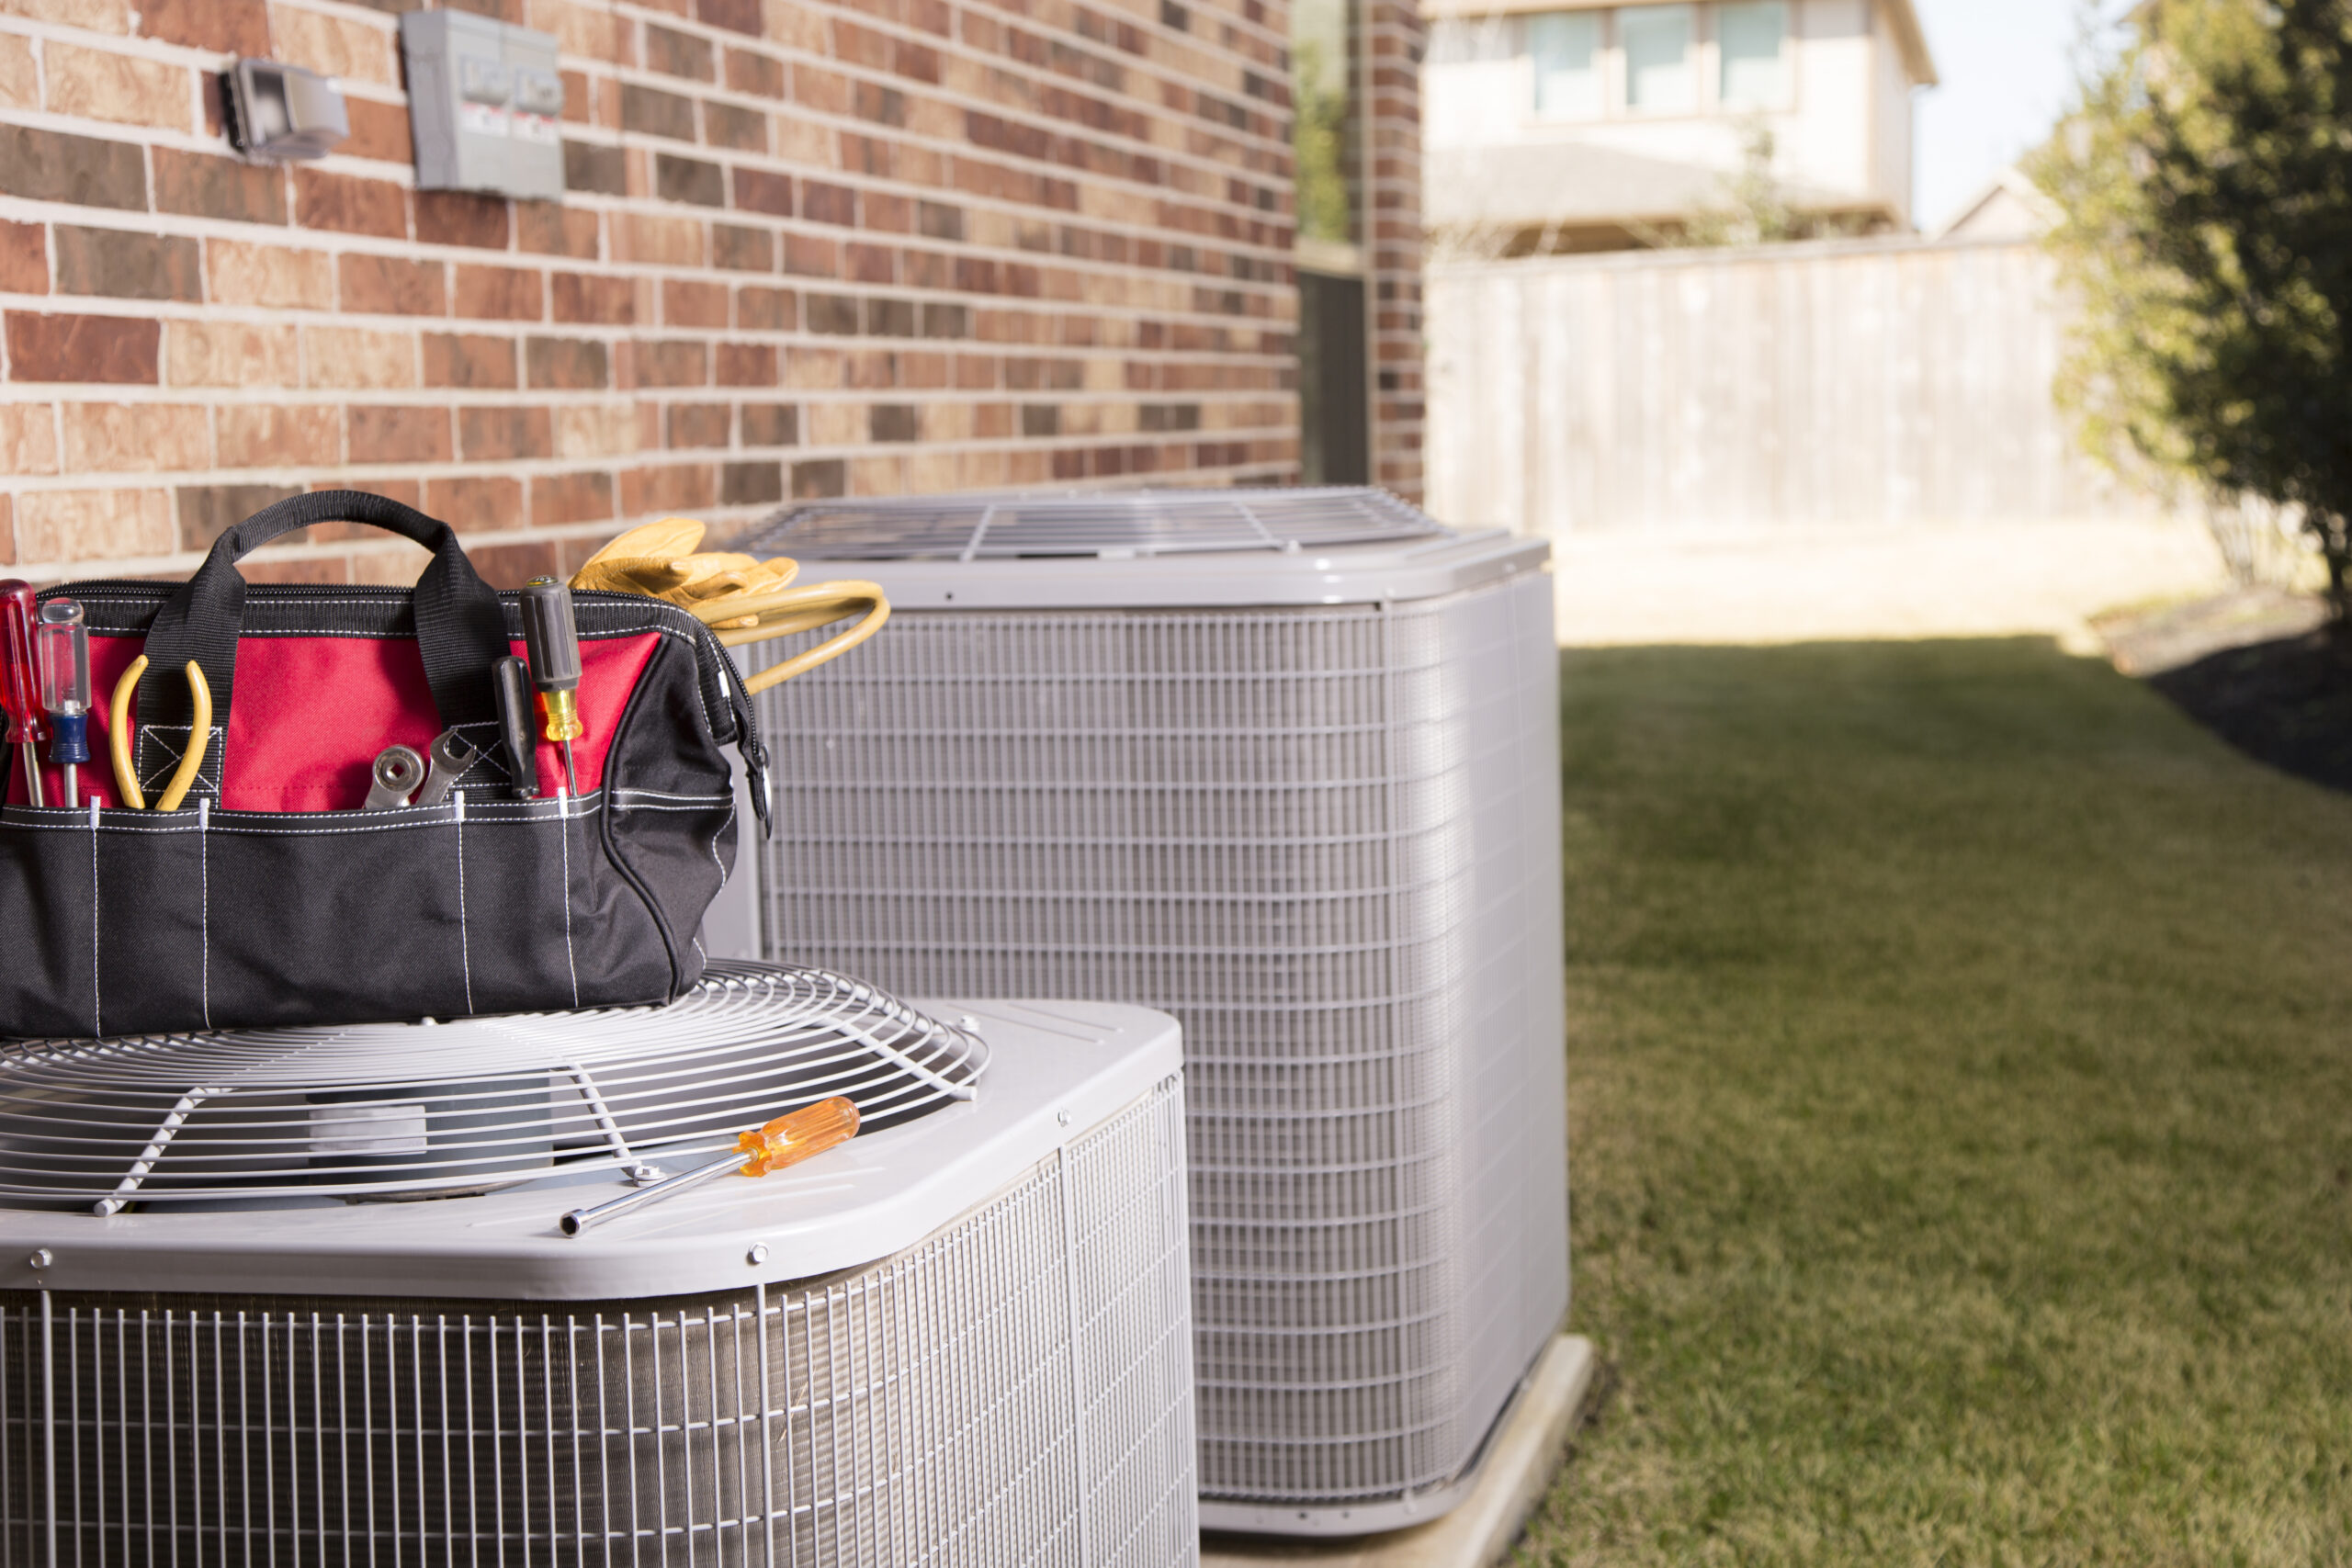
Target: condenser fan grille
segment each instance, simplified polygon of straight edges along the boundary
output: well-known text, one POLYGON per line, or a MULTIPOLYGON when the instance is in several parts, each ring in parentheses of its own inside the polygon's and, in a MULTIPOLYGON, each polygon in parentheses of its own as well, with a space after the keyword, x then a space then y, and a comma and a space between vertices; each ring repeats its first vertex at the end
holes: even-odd
POLYGON ((1193 490, 922 498, 822 503, 791 509, 749 536, 739 547, 755 554, 780 554, 831 560, 999 559, 1060 557, 1130 558, 1184 553, 1302 550, 1454 537, 1453 532, 1384 490, 1334 486, 1316 489, 1193 490))
POLYGON ((715 962, 696 988, 673 1005, 420 1023, 0 1043, 0 1204, 115 1209, 126 1203, 426 1196, 642 1164, 648 1156, 714 1143, 795 1107, 839 1094, 856 1102, 868 1129, 894 1125, 972 1094, 987 1054, 975 1035, 932 1020, 869 986, 820 969, 715 962))

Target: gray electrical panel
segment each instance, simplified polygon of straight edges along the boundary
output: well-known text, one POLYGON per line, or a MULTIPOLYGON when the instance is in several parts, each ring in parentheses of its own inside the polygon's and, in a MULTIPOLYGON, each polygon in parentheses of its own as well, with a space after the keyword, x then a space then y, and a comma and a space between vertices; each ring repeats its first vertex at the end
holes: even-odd
POLYGON ((537 199, 560 198, 565 187, 560 127, 564 96, 554 35, 452 10, 410 12, 401 17, 419 188, 465 190, 537 199))

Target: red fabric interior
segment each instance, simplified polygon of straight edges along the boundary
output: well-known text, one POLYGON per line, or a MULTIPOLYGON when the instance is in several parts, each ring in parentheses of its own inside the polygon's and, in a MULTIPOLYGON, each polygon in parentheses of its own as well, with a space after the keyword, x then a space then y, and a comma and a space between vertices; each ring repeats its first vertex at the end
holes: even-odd
MULTIPOLYGON (((367 797, 372 760, 390 744, 405 744, 424 753, 440 729, 416 643, 404 638, 299 637, 247 638, 239 647, 232 710, 228 716, 222 808, 258 811, 318 811, 357 808, 367 797)), ((578 705, 586 733, 574 743, 578 794, 600 787, 611 735, 662 635, 650 632, 628 637, 583 641, 578 705)), ((90 638, 94 704, 89 728, 92 761, 80 770, 81 798, 119 806, 108 749, 108 707, 115 684, 141 649, 141 637, 96 636, 90 638)), ((543 739, 538 747, 542 793, 551 795, 560 775, 560 749, 543 739)), ((22 805, 26 793, 13 748, 7 750, 6 800, 22 805)), ((62 804, 61 770, 48 763, 46 741, 41 748, 48 803, 62 804)))

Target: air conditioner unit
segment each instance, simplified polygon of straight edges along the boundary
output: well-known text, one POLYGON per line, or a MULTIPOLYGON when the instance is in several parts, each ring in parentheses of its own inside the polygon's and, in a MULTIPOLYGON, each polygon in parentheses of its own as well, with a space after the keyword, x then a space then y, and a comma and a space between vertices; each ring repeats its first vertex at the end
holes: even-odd
POLYGON ((673 1007, 447 1023, 0 1045, 0 1560, 8 1563, 1123 1564, 1192 1564, 1197 1558, 1178 1032, 1165 1015, 1104 1004, 960 1003, 948 1025, 860 985, 818 972, 726 963, 673 1007), (730 1175, 569 1238, 559 1216, 731 1146, 727 1133, 836 1092, 861 1105, 865 1131, 819 1158, 757 1180, 730 1175))
POLYGON ((1567 1306, 1555 658, 1546 546, 1498 532, 1457 533, 1376 490, 1304 490, 958 497, 813 505, 786 513, 741 547, 798 558, 803 576, 879 581, 895 616, 874 642, 761 698, 777 766, 776 831, 763 856, 759 938, 768 954, 831 965, 914 994, 1054 994, 1145 1002, 1182 1020, 1187 1076, 1204 1521, 1216 1529, 1354 1534, 1432 1517, 1465 1494, 1487 1437, 1567 1306))

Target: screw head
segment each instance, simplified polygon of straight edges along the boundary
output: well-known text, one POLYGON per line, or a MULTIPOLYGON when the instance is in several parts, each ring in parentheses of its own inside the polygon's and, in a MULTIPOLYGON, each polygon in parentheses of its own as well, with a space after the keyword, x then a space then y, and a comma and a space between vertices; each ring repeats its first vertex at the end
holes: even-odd
POLYGON ((1069 1126, 1071 1119, 1070 1114, 1067 1110, 1057 1111, 1057 1121, 1058 1125, 1065 1127, 1069 1126))
POLYGON ((53 1260, 53 1255, 49 1248, 38 1248, 30 1255, 28 1260, 28 1266, 35 1270, 43 1270, 50 1267, 53 1260))
POLYGON ((746 1256, 747 1265, 755 1267, 764 1263, 769 1256, 769 1248, 764 1243, 755 1243, 748 1250, 746 1256))

